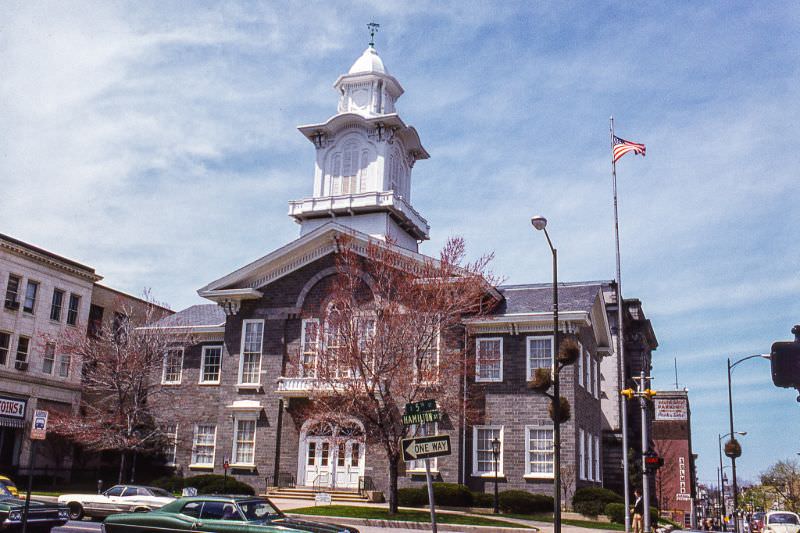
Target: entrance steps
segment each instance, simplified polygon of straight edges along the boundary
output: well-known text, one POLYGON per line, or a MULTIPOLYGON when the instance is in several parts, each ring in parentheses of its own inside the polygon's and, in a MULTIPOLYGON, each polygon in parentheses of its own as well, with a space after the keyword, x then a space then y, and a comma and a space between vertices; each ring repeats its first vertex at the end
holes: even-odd
POLYGON ((267 489, 267 496, 274 498, 279 498, 303 500, 315 500, 316 492, 324 492, 331 495, 332 502, 347 502, 364 503, 368 502, 367 496, 363 496, 355 489, 350 490, 346 489, 331 489, 307 487, 300 486, 291 488, 283 487, 271 487, 267 489))

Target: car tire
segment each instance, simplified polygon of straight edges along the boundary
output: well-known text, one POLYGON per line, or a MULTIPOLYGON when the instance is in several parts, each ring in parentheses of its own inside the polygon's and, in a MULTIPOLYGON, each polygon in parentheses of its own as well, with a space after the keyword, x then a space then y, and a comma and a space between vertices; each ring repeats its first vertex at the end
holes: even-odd
POLYGON ((81 504, 77 502, 71 502, 67 504, 69 510, 68 515, 70 520, 74 520, 77 521, 81 520, 84 516, 84 510, 81 504))

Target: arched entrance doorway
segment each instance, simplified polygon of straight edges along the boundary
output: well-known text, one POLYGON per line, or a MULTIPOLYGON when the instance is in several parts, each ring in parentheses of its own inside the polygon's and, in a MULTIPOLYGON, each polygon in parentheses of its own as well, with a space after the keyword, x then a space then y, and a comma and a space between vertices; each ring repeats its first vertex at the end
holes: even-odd
POLYGON ((299 484, 315 487, 330 488, 357 489, 360 477, 364 475, 365 454, 366 450, 363 427, 356 419, 342 422, 318 421, 307 421, 301 430, 299 446, 298 476, 299 484))

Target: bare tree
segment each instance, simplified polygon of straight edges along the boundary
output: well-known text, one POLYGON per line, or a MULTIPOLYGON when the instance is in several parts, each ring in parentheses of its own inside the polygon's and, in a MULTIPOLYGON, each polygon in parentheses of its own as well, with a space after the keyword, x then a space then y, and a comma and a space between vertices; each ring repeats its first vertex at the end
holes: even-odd
POLYGON ((327 300, 320 305, 317 330, 305 330, 306 346, 313 344, 317 349, 299 355, 294 362, 300 374, 317 378, 306 416, 320 420, 336 420, 345 415, 357 419, 363 426, 367 441, 381 446, 388 460, 390 513, 398 511, 397 491, 402 455, 400 439, 409 436, 409 428, 402 423, 402 409, 405 403, 434 398, 447 420, 456 421, 461 416, 469 416, 465 393, 465 374, 467 370, 463 318, 488 312, 495 305, 487 267, 492 256, 484 256, 473 263, 466 263, 463 239, 449 240, 437 260, 414 257, 383 243, 361 244, 349 239, 342 243, 337 258, 337 275, 331 280, 327 300))
POLYGON ((562 464, 560 469, 561 473, 562 505, 566 511, 567 509, 575 488, 576 480, 576 463, 565 463, 567 464, 562 464))
POLYGON ((781 498, 786 509, 796 512, 800 509, 800 465, 797 460, 791 459, 777 462, 761 475, 761 482, 763 486, 770 488, 781 498))
POLYGON ((135 458, 137 454, 160 452, 165 443, 165 436, 150 405, 158 396, 170 393, 170 389, 161 385, 162 374, 174 371, 175 357, 192 342, 188 335, 172 329, 169 334, 162 329, 145 327, 155 322, 165 314, 163 307, 148 299, 146 305, 133 306, 120 299, 116 306, 117 311, 113 323, 91 324, 89 336, 80 328, 67 328, 59 338, 51 340, 59 353, 70 354, 73 366, 81 369, 82 391, 81 405, 77 413, 55 413, 51 422, 51 430, 90 451, 115 451, 120 453, 119 483, 123 480, 127 455, 135 458))

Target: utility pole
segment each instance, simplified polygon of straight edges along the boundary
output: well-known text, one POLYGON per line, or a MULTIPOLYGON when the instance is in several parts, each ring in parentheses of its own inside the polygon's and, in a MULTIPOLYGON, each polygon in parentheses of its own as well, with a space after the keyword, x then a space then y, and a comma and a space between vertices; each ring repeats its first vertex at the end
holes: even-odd
POLYGON ((642 479, 643 483, 642 490, 642 497, 644 505, 643 514, 643 528, 644 532, 651 532, 650 501, 649 473, 646 464, 646 458, 649 451, 649 440, 647 423, 648 419, 647 394, 648 390, 645 383, 646 376, 645 371, 643 368, 640 373, 639 386, 639 397, 641 413, 641 441, 642 463, 642 479))

